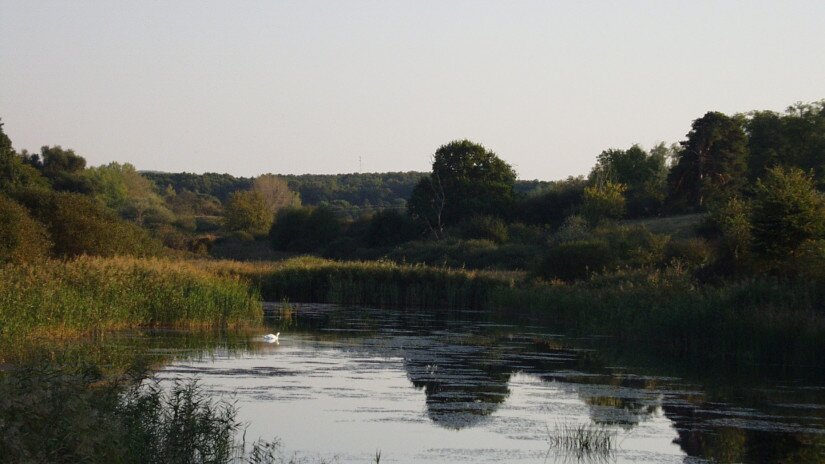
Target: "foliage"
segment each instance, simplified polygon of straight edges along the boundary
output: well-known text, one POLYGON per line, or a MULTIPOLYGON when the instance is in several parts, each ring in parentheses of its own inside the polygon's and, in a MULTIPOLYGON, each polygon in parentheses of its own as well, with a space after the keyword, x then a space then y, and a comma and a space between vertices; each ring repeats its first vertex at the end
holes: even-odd
POLYGON ((565 219, 564 223, 557 229, 552 238, 553 243, 562 243, 586 239, 590 237, 591 231, 589 222, 581 216, 577 215, 572 215, 565 219))
POLYGON ((681 142, 682 148, 678 153, 676 162, 668 177, 670 189, 671 202, 681 208, 694 209, 705 209, 708 202, 723 201, 728 197, 739 192, 746 181, 747 138, 741 117, 730 117, 718 112, 708 112, 702 117, 694 121, 685 141, 681 142))
POLYGON ((812 170, 819 186, 825 185, 825 125, 825 100, 807 104, 799 103, 788 108, 783 115, 770 111, 758 111, 749 114, 746 123, 749 150, 748 171, 749 180, 754 181, 764 175, 767 169, 778 166, 797 167, 807 172, 812 170))
POLYGON ((256 235, 264 234, 268 231, 273 221, 273 215, 270 208, 262 194, 256 191, 236 191, 231 194, 224 208, 224 225, 227 231, 233 231, 244 232, 256 235))
POLYGON ((40 260, 48 256, 51 245, 45 227, 31 217, 25 207, 7 198, 0 194, 0 263, 20 263, 40 260))
POLYGON ((11 337, 17 339, 48 330, 52 336, 99 331, 107 328, 152 325, 190 325, 219 326, 227 324, 257 323, 262 315, 257 295, 249 291, 246 285, 236 279, 219 277, 202 269, 197 264, 151 259, 82 257, 72 261, 50 261, 38 264, 0 265, 0 339, 11 337))
POLYGON ((173 222, 173 214, 167 207, 163 199, 155 190, 154 184, 137 172, 133 165, 112 162, 107 165, 88 169, 86 174, 94 183, 95 196, 110 208, 119 212, 122 217, 128 218, 139 224, 155 225, 173 222))
POLYGON ((546 186, 518 199, 515 211, 521 220, 529 224, 546 224, 557 227, 569 216, 577 212, 581 204, 584 189, 587 181, 582 177, 570 177, 565 180, 551 182, 546 186))
POLYGON ((459 225, 461 237, 465 239, 480 239, 489 240, 501 244, 508 241, 508 231, 507 226, 504 221, 497 217, 475 215, 464 221, 459 225))
POLYGON ((24 196, 24 202, 38 219, 46 225, 54 245, 53 251, 56 256, 65 257, 79 256, 84 254, 103 256, 127 255, 142 256, 157 255, 163 253, 162 245, 151 237, 148 232, 134 224, 120 220, 114 214, 86 195, 65 192, 45 193, 30 191, 24 196))
POLYGON ((709 243, 704 239, 695 237, 687 239, 671 239, 667 244, 664 251, 664 262, 668 264, 673 264, 684 265, 690 268, 698 268, 709 264, 713 258, 713 250, 709 243))
POLYGON ((94 193, 94 184, 85 174, 86 160, 70 149, 65 149, 59 146, 43 146, 39 155, 34 155, 28 159, 30 163, 41 170, 42 174, 49 180, 51 185, 55 190, 89 194, 94 193))
POLYGON ((249 190, 252 185, 252 179, 241 177, 237 178, 229 174, 207 173, 201 174, 185 173, 142 172, 142 175, 154 183, 159 191, 165 191, 169 186, 175 192, 179 194, 184 191, 215 197, 222 202, 226 201, 231 193, 240 190, 249 190))
POLYGON ((264 202, 272 215, 276 214, 280 210, 286 208, 296 208, 301 206, 301 202, 299 194, 290 190, 286 181, 281 177, 270 174, 264 174, 254 179, 252 186, 252 191, 257 193, 263 198, 264 202))
POLYGON ((584 279, 595 273, 601 272, 610 267, 616 267, 617 261, 608 242, 603 239, 592 239, 588 239, 565 242, 550 248, 544 258, 535 271, 536 275, 548 279, 558 279, 569 281, 584 279))
POLYGON ((100 379, 97 375, 80 374, 52 367, 28 366, 0 373, 0 453, 7 462, 46 463, 147 463, 192 464, 269 463, 284 462, 277 442, 255 442, 250 450, 237 436, 243 425, 236 420, 237 408, 225 400, 213 400, 196 381, 176 382, 167 389, 154 380, 130 383, 100 379))
POLYGON ((366 245, 370 247, 376 247, 391 246, 406 242, 415 238, 420 235, 417 230, 418 229, 408 216, 399 212, 392 210, 385 210, 377 213, 369 220, 365 236, 366 245))
POLYGON ((665 247, 670 237, 654 234, 643 228, 619 226, 595 228, 588 234, 578 238, 574 235, 566 241, 559 240, 549 248, 541 262, 534 271, 535 276, 547 279, 558 279, 569 281, 584 279, 595 273, 615 271, 618 267, 637 268, 655 265, 663 261, 665 247))
POLYGON ((794 255, 801 244, 808 240, 815 240, 825 238, 825 197, 815 189, 813 177, 797 168, 774 167, 768 170, 764 178, 757 181, 753 203, 752 223, 755 248, 759 254, 769 258, 781 259, 794 255))
POLYGON ((430 229, 437 235, 443 225, 455 225, 463 219, 475 215, 491 215, 502 216, 507 215, 515 197, 514 188, 516 175, 511 166, 482 146, 466 140, 459 140, 442 146, 435 152, 431 174, 417 184, 412 193, 408 205, 409 214, 416 220, 428 224, 430 229))
POLYGON ((626 185, 627 211, 631 217, 649 216, 659 211, 666 195, 666 180, 668 171, 667 160, 670 151, 662 142, 649 153, 638 145, 634 145, 627 150, 611 149, 603 151, 597 158, 597 163, 591 172, 589 178, 591 185, 601 185, 607 182, 626 185))
POLYGON ((748 201, 737 197, 732 197, 726 202, 712 209, 708 220, 712 229, 712 234, 716 240, 716 253, 718 270, 725 270, 725 273, 731 273, 742 269, 747 266, 750 259, 753 242, 751 223, 751 206, 748 201))
POLYGON ((607 180, 598 184, 586 187, 583 192, 582 211, 582 215, 592 224, 596 224, 604 220, 614 220, 622 218, 624 216, 626 209, 625 193, 628 188, 623 184, 607 180))
POLYGON ((19 156, 14 152, 10 138, 3 132, 3 123, 0 121, 0 193, 13 194, 21 189, 28 188, 39 188, 43 189, 48 188, 48 181, 41 175, 37 169, 26 163, 23 157, 19 156))
POLYGON ((269 236, 274 249, 282 251, 288 251, 307 252, 319 249, 339 236, 341 232, 341 223, 328 208, 320 207, 316 208, 298 208, 281 210, 270 230, 269 236))

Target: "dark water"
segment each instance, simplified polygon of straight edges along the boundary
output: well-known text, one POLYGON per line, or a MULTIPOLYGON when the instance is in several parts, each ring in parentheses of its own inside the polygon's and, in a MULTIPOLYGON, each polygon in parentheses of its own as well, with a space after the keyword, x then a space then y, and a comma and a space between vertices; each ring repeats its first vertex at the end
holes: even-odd
MULTIPOLYGON (((707 462, 825 462, 825 383, 791 378, 766 380, 760 375, 715 381, 713 375, 686 377, 665 361, 658 367, 617 357, 592 346, 604 346, 603 341, 571 340, 531 325, 498 323, 483 313, 461 312, 437 315, 427 311, 348 308, 325 305, 299 305, 292 311, 269 305, 272 330, 282 332, 278 345, 248 340, 165 366, 159 374, 162 379, 197 377, 210 391, 236 400, 241 420, 248 422, 247 439, 278 437, 291 456, 339 462, 370 462, 380 449, 383 462, 707 462), (588 453, 551 444, 561 426, 601 427, 613 436, 613 451, 588 453)), ((154 344, 162 348, 161 335, 154 344)))

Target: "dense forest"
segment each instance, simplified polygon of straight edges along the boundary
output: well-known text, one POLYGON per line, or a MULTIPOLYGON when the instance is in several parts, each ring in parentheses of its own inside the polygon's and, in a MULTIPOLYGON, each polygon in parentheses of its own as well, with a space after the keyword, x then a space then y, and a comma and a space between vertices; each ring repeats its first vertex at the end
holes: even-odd
MULTIPOLYGON (((291 190, 298 193, 303 204, 309 206, 325 206, 331 208, 339 216, 355 219, 362 215, 387 209, 404 210, 408 199, 414 187, 427 173, 415 172, 393 172, 389 173, 360 173, 325 175, 308 174, 300 175, 278 175, 285 180, 291 190)), ((206 173, 202 174, 184 173, 169 173, 153 171, 142 171, 142 175, 153 182, 160 191, 170 188, 178 193, 186 191, 213 197, 222 202, 226 201, 232 192, 248 189, 252 186, 254 178, 238 177, 227 174, 206 173)), ((517 192, 526 194, 549 184, 549 182, 535 180, 531 181, 517 180, 515 186, 517 192)))

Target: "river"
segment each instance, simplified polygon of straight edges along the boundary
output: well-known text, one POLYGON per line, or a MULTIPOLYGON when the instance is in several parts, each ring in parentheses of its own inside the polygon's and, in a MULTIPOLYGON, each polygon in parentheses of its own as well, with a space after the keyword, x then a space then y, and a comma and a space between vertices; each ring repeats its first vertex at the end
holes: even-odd
MULTIPOLYGON (((738 375, 718 379, 711 373, 682 374, 679 367, 661 359, 658 365, 618 356, 602 348, 610 342, 595 338, 572 339, 525 322, 506 322, 487 313, 352 308, 329 305, 266 305, 269 326, 282 334, 277 344, 265 343, 253 334, 248 341, 219 343, 207 350, 196 350, 159 369, 158 376, 164 382, 195 377, 212 395, 237 402, 239 418, 247 424, 246 440, 278 438, 285 454, 299 462, 373 462, 378 451, 382 462, 414 463, 495 462, 531 463, 560 462, 825 462, 825 382, 788 376, 738 375), (576 426, 611 437, 610 450, 565 446, 565 431, 576 426)), ((154 350, 161 350, 175 332, 152 333, 154 350)))

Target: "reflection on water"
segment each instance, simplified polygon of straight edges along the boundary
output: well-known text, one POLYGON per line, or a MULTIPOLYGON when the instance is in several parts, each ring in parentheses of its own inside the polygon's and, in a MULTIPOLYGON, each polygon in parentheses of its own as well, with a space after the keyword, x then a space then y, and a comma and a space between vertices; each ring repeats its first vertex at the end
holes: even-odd
POLYGON ((161 373, 162 378, 197 376, 213 392, 235 396, 242 419, 249 422, 247 438, 276 436, 300 456, 334 458, 341 462, 368 462, 380 448, 383 462, 544 462, 576 460, 568 454, 548 449, 548 435, 559 424, 597 423, 616 431, 617 448, 607 459, 611 462, 701 462, 708 458, 721 462, 825 462, 825 389, 805 382, 748 383, 721 391, 709 391, 696 383, 650 371, 610 365, 606 354, 569 346, 590 346, 584 341, 570 341, 530 326, 493 323, 488 316, 476 312, 442 313, 361 309, 319 305, 303 305, 286 312, 271 305, 272 329, 282 331, 280 345, 249 342, 228 343, 199 357, 170 364, 161 373))

